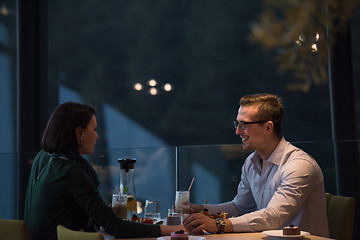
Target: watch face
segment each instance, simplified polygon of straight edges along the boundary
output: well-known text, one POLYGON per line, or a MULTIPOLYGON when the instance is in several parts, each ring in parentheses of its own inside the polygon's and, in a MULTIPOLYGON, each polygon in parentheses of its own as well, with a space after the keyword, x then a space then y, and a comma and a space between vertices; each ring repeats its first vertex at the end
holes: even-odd
POLYGON ((223 219, 216 219, 216 223, 217 227, 225 226, 225 220, 223 219))

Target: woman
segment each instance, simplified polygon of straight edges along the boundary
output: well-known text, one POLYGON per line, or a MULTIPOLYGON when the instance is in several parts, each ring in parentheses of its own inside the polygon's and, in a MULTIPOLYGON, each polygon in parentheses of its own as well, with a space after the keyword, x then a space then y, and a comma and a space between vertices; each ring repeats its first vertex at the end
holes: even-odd
POLYGON ((167 235, 184 227, 151 225, 125 221, 118 217, 104 202, 101 198, 97 188, 99 184, 97 175, 95 171, 86 159, 81 156, 85 154, 92 154, 97 140, 99 136, 96 131, 97 125, 95 114, 95 108, 86 104, 68 102, 58 106, 52 114, 46 127, 42 140, 42 150, 38 153, 33 162, 28 185, 25 204, 25 220, 28 226, 31 239, 42 240, 57 239, 56 227, 61 224, 70 229, 77 230, 95 231, 95 225, 103 227, 109 233, 117 238, 126 237, 154 237, 162 235, 167 235))

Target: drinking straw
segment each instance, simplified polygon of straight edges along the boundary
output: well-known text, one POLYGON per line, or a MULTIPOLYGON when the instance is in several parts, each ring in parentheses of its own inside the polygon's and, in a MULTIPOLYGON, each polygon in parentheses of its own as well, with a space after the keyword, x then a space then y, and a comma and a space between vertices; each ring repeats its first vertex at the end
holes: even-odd
POLYGON ((193 177, 190 185, 188 189, 188 192, 190 192, 190 190, 193 184, 195 177, 193 177))
POLYGON ((116 186, 117 191, 118 189, 120 200, 121 198, 121 192, 120 187, 116 186))

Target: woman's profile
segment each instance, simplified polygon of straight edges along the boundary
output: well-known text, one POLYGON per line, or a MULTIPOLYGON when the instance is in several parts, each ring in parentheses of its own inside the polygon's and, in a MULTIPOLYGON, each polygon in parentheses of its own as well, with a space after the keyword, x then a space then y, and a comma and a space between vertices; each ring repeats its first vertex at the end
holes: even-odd
POLYGON ((183 226, 162 226, 146 224, 142 224, 124 220, 117 216, 99 195, 98 188, 99 183, 97 174, 91 165, 82 155, 93 153, 98 136, 97 131, 97 123, 95 115, 96 110, 92 105, 72 102, 67 102, 58 106, 51 115, 42 138, 42 149, 34 159, 30 174, 26 196, 24 217, 28 227, 31 239, 48 240, 57 239, 56 229, 59 224, 73 230, 97 231, 97 226, 101 226, 108 233, 118 238, 125 237, 154 237, 162 235, 169 235, 172 231, 183 229, 183 226))

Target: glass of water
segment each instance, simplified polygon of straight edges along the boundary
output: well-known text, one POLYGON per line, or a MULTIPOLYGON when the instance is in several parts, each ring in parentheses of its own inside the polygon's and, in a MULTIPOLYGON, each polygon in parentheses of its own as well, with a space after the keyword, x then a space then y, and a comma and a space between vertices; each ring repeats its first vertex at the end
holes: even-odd
POLYGON ((121 194, 113 194, 112 202, 112 206, 113 210, 123 219, 126 219, 127 217, 127 195, 125 194, 119 195, 121 194))
POLYGON ((160 201, 158 200, 153 201, 151 200, 146 200, 145 207, 144 217, 146 218, 150 218, 154 219, 158 221, 161 220, 160 207, 160 201))
POLYGON ((168 225, 181 225, 182 223, 182 209, 180 209, 180 213, 174 211, 176 210, 172 209, 168 209, 167 224, 168 225))

